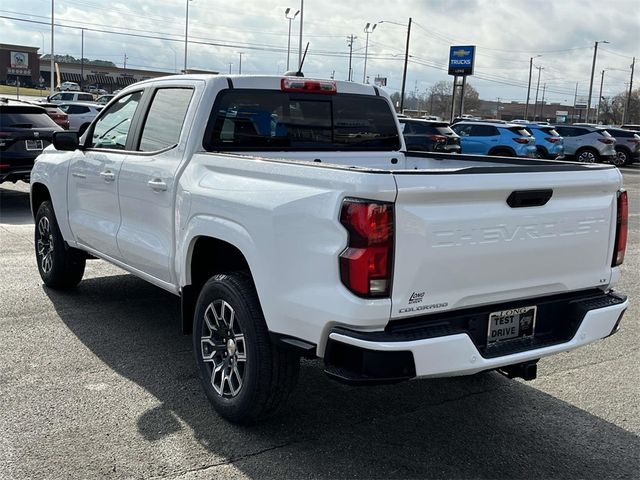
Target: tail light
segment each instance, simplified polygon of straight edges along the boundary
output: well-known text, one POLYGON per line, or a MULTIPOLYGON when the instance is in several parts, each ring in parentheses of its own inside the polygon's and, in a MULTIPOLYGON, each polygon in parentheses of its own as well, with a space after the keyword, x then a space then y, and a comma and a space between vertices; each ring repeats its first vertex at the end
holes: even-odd
POLYGON ((331 80, 315 80, 293 77, 281 78, 281 90, 287 92, 315 93, 326 94, 333 94, 337 93, 337 89, 336 82, 331 80))
POLYGON ((6 132, 0 132, 0 147, 4 147, 8 144, 14 141, 14 139, 12 135, 12 133, 6 132))
POLYGON ((529 138, 523 137, 517 137, 513 138, 514 141, 520 144, 528 144, 529 142, 529 138))
POLYGON ((615 142, 615 140, 611 138, 598 138, 598 142, 599 140, 600 142, 608 145, 616 143, 615 142))
POLYGON ((430 138, 433 141, 437 143, 446 143, 447 139, 447 137, 443 135, 431 135, 430 138))
POLYGON ((555 143, 560 141, 564 138, 562 137, 545 137, 545 140, 550 143, 555 143))
POLYGON ((625 255, 628 232, 628 199, 627 192, 623 190, 618 191, 617 204, 617 218, 615 244, 614 255, 612 265, 614 267, 623 263, 625 255))
POLYGON ((629 142, 637 145, 640 144, 640 138, 636 139, 637 138, 634 138, 626 140, 629 142))
POLYGON ((379 297, 388 297, 390 293, 393 261, 394 227, 394 215, 393 204, 356 199, 345 199, 342 206, 340 221, 349 233, 347 248, 340 254, 340 271, 342 283, 352 292, 358 296, 370 298, 379 297))

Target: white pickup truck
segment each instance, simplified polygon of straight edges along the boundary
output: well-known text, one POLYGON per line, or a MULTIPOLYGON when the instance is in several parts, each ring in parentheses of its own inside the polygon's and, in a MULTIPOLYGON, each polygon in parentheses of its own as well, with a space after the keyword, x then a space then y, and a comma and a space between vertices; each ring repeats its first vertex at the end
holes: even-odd
POLYGON ((625 296, 614 292, 625 250, 627 231, 627 199, 618 170, 613 166, 524 159, 407 152, 389 97, 374 86, 296 77, 198 76, 184 75, 144 81, 128 87, 106 106, 81 138, 75 132, 59 132, 35 164, 30 180, 37 264, 44 283, 51 288, 72 288, 82 279, 86 259, 99 257, 181 297, 183 330, 192 334, 195 358, 205 392, 219 413, 233 422, 252 422, 273 413, 295 386, 301 356, 322 357, 327 375, 351 384, 393 383, 405 379, 466 375, 496 369, 511 377, 535 378, 537 359, 603 339, 616 331, 628 303, 625 296))

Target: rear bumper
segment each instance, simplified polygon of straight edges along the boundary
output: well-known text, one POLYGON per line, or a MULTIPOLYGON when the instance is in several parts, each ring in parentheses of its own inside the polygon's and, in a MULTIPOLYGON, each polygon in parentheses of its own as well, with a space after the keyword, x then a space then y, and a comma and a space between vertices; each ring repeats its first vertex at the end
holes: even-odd
MULTIPOLYGON (((358 332, 336 327, 330 332, 325 355, 325 372, 331 377, 342 382, 356 384, 391 383, 417 377, 443 377, 469 375, 497 368, 531 361, 560 352, 568 351, 606 337, 616 332, 628 304, 625 296, 614 293, 595 295, 590 293, 571 300, 562 297, 546 303, 549 310, 545 331, 538 332, 531 338, 505 341, 494 347, 479 346, 473 331, 462 332, 459 326, 463 322, 480 321, 478 316, 471 315, 453 317, 451 323, 437 319, 429 325, 422 323, 414 328, 404 328, 400 331, 370 332, 358 332)), ((469 328, 485 329, 482 324, 469 328)), ((535 299, 527 303, 538 303, 535 299)))

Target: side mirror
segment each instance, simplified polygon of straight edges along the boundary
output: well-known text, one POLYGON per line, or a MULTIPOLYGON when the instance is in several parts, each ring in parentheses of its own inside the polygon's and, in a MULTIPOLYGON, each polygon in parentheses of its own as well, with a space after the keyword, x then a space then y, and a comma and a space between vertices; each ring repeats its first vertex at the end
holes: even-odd
POLYGON ((61 131, 55 132, 53 134, 52 142, 56 150, 63 151, 74 151, 79 148, 80 143, 79 140, 79 133, 75 131, 61 131))

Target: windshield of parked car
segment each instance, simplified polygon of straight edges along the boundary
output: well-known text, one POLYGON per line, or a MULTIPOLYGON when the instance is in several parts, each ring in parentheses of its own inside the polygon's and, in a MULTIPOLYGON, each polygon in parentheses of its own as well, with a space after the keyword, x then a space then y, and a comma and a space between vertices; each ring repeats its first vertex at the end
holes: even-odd
POLYGON ((383 97, 345 94, 327 95, 290 93, 273 90, 238 90, 222 91, 214 106, 203 145, 208 151, 275 150, 317 151, 322 150, 384 150, 391 151, 400 149, 400 138, 391 107, 383 97))

